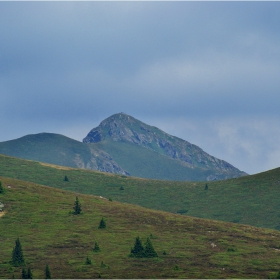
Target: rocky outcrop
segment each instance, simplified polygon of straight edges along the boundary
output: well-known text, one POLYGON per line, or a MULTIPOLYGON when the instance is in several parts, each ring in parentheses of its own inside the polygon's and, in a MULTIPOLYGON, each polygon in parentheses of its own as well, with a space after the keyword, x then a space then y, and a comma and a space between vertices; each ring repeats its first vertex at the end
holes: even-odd
POLYGON ((107 139, 118 142, 122 141, 135 144, 140 145, 148 149, 151 149, 161 154, 180 161, 185 165, 189 167, 199 167, 203 169, 208 169, 213 170, 213 174, 208 176, 206 180, 216 180, 226 175, 226 178, 237 177, 242 176, 246 174, 225 161, 216 158, 204 152, 201 148, 186 141, 168 134, 155 127, 150 126, 130 116, 123 113, 116 114, 102 121, 99 126, 91 130, 87 136, 83 140, 84 143, 93 143, 100 142, 107 139))
POLYGON ((95 164, 96 168, 95 170, 106 172, 119 174, 129 176, 130 174, 118 165, 109 154, 101 150, 96 150, 92 148, 91 149, 91 153, 92 155, 91 162, 95 164))
POLYGON ((74 160, 75 163, 78 168, 94 170, 111 173, 119 174, 123 175, 130 176, 129 172, 126 171, 116 163, 110 155, 102 150, 94 149, 90 146, 91 157, 89 161, 85 161, 79 154, 76 154, 76 156, 74 160))
POLYGON ((83 168, 100 171, 145 178, 173 180, 189 180, 194 181, 217 180, 242 176, 246 174, 225 161, 216 158, 204 152, 201 148, 186 141, 168 134, 157 128, 146 124, 128 115, 122 113, 116 114, 102 121, 99 126, 91 130, 85 138, 82 143, 62 135, 50 133, 42 133, 29 135, 16 139, 4 142, 0 142, 0 153, 16 157, 64 166, 83 168))

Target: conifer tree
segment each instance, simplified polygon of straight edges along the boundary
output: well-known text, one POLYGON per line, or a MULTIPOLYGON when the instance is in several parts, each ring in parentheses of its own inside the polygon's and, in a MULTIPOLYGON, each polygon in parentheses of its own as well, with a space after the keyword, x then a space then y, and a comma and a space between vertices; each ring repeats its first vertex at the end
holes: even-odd
POLYGON ((25 279, 33 279, 33 275, 32 274, 31 269, 29 266, 27 273, 27 278, 25 279))
POLYGON ((205 189, 206 190, 208 190, 208 184, 206 182, 205 189))
POLYGON ((24 258, 21 245, 18 237, 17 240, 15 242, 15 248, 13 249, 12 256, 12 263, 16 266, 18 266, 24 264, 24 258))
POLYGON ((106 228, 106 223, 103 217, 102 218, 98 227, 100 229, 106 228))
POLYGON ((47 263, 45 270, 45 279, 51 279, 51 273, 48 265, 47 263))
POLYGON ((68 182, 69 180, 67 176, 65 176, 64 179, 65 182, 68 182))
POLYGON ((4 193, 4 189, 2 185, 2 182, 0 180, 0 193, 4 193))
POLYGON ((94 252, 99 252, 100 250, 100 248, 97 242, 95 242, 95 245, 93 249, 94 252))
POLYGON ((22 271, 22 279, 29 279, 27 277, 27 273, 25 268, 23 268, 22 271))
POLYGON ((86 261, 87 266, 88 265, 92 264, 92 263, 91 259, 87 256, 86 261))
POLYGON ((136 237, 135 243, 133 249, 132 247, 131 252, 130 256, 135 257, 144 257, 144 248, 140 239, 139 237, 140 236, 136 237))
POLYGON ((158 257, 158 255, 154 249, 151 241, 149 237, 148 237, 146 242, 145 247, 144 253, 145 257, 149 258, 158 257))
POLYGON ((76 200, 74 206, 74 214, 76 215, 80 214, 82 210, 81 209, 81 205, 78 199, 78 197, 76 197, 76 200))

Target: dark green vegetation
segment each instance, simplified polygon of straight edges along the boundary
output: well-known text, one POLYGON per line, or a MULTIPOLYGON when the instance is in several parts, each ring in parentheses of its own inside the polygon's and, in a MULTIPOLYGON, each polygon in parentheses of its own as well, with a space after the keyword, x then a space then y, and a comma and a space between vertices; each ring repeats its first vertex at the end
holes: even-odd
POLYGON ((150 126, 128 115, 122 113, 113 115, 105 120, 96 128, 90 131, 83 143, 58 134, 44 133, 29 135, 13 140, 0 143, 0 153, 21 158, 65 166, 82 168, 145 178, 151 178, 169 180, 178 180, 199 181, 223 179, 244 176, 246 174, 224 161, 211 156, 195 145, 166 133, 155 127, 150 126))
POLYGON ((176 182, 155 180, 141 179, 92 171, 47 165, 0 155, 0 176, 13 178, 86 194, 91 194, 108 198, 112 198, 113 202, 117 201, 140 205, 148 208, 162 210, 180 214, 244 224, 267 228, 280 229, 280 205, 279 201, 280 189, 280 168, 276 169, 259 174, 221 181, 211 182, 207 183, 209 189, 205 190, 205 182, 176 182), (69 177, 69 182, 62 181, 65 176, 69 177))
POLYGON ((74 213, 72 213, 76 215, 81 214, 82 211, 80 202, 79 201, 78 197, 77 196, 74 204, 74 213))
POLYGON ((0 182, 0 194, 3 194, 4 192, 4 191, 1 181, 0 182))
POLYGON ((51 272, 49 267, 47 263, 45 270, 45 279, 51 279, 51 272))
POLYGON ((136 238, 134 246, 131 250, 130 257, 143 258, 154 258, 158 257, 158 255, 154 249, 151 241, 149 237, 148 237, 144 248, 142 244, 142 243, 139 237, 140 236, 136 237, 136 238))
POLYGON ((97 242, 96 241, 93 249, 94 252, 100 252, 100 248, 97 242))
POLYGON ((17 238, 15 242, 15 246, 12 253, 12 264, 15 266, 25 265, 23 264, 25 263, 23 254, 22 249, 19 238, 17 238))
POLYGON ((106 223, 103 217, 102 218, 100 221, 98 228, 101 229, 105 229, 106 227, 106 223))
MULTIPOLYGON (((47 273, 46 264, 50 268, 52 278, 73 278, 77 279, 88 278, 199 278, 261 278, 276 277, 280 267, 280 235, 278 231, 247 226, 195 218, 164 212, 142 208, 138 206, 120 203, 115 200, 111 202, 98 197, 79 194, 79 199, 83 207, 83 212, 80 216, 69 213, 73 208, 73 202, 78 194, 9 178, 0 177, 5 192, 0 198, 6 206, 4 214, 0 219, 0 242, 1 246, 0 263, 0 272, 1 278, 21 278, 23 268, 28 273, 29 268, 34 279, 45 278, 47 273), (129 257, 136 236, 143 240, 150 239, 158 256, 154 258, 139 258, 129 257), (15 266, 11 263, 12 253, 17 238, 19 237, 26 264, 22 266, 15 266), (97 228, 101 216, 108 222, 106 229, 101 230, 97 228), (92 250, 96 241, 100 246, 101 250, 97 253, 92 250)), ((74 179, 69 172, 69 183, 74 179)), ((208 192, 212 191, 210 183, 208 192)), ((204 192, 204 184, 201 186, 204 192)), ((130 187, 126 186, 125 191, 130 187)))

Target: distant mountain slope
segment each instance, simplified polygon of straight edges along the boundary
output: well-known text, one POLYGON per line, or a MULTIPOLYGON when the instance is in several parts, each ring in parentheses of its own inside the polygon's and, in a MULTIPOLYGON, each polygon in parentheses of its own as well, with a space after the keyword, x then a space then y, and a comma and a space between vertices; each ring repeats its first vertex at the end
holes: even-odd
POLYGON ((0 143, 0 153, 16 157, 49 163, 63 166, 83 168, 108 172, 129 175, 126 171, 121 168, 118 164, 113 161, 112 157, 103 151, 95 149, 95 148, 59 134, 45 133, 38 133, 40 134, 29 135, 13 140, 0 143))
POLYGON ((209 181, 239 177, 247 174, 239 170, 230 164, 224 161, 211 156, 198 147, 188 142, 168 134, 155 127, 150 126, 126 114, 120 113, 112 116, 106 119, 96 128, 90 131, 88 135, 84 138, 83 143, 58 134, 44 133, 29 135, 10 141, 0 142, 0 153, 3 154, 21 158, 65 166, 82 168, 126 175, 131 175, 137 177, 169 180, 190 181, 209 181))
POLYGON ((157 178, 177 180, 213 180, 230 178, 243 176, 247 174, 239 170, 230 164, 222 160, 216 158, 206 153, 199 147, 179 138, 170 135, 155 127, 146 124, 124 113, 120 113, 112 116, 106 119, 97 127, 91 130, 87 136, 83 139, 83 143, 101 143, 97 146, 107 152, 131 174, 135 176, 139 176, 149 178, 157 178))

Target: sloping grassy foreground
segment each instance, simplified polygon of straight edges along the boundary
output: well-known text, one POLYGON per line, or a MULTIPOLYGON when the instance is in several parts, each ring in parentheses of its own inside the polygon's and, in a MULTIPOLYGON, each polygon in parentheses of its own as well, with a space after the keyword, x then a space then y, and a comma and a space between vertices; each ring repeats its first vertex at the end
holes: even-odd
POLYGON ((0 201, 5 204, 5 214, 0 219, 0 245, 1 249, 0 260, 0 278, 21 278, 21 267, 13 267, 10 262, 15 241, 19 236, 26 262, 26 268, 31 267, 34 278, 44 278, 44 271, 47 263, 49 265, 53 278, 97 278, 99 274, 103 278, 256 278, 275 277, 280 269, 280 233, 276 231, 183 216, 154 210, 150 210, 136 206, 107 200, 89 195, 78 194, 82 207, 82 215, 71 214, 77 194, 71 192, 38 185, 22 181, 0 177, 5 193, 0 195, 0 201), (143 241, 149 236, 159 257, 151 259, 136 259, 128 256, 137 236, 143 241), (98 229, 99 222, 103 216, 107 225, 107 229, 98 229), (99 244, 101 250, 98 254, 92 251, 95 241, 99 244), (85 264, 87 256, 92 260, 92 265, 85 264))
POLYGON ((280 229, 280 205, 279 201, 280 191, 280 168, 254 175, 239 178, 213 182, 208 182, 208 190, 204 190, 206 182, 188 182, 170 181, 152 180, 129 177, 79 169, 75 169, 52 165, 48 165, 36 162, 0 155, 0 176, 9 177, 81 193, 90 194, 101 196, 122 202, 140 205, 148 208, 184 214, 196 217, 219 220, 267 228, 280 229), (68 183, 63 180, 66 175, 69 179, 68 183))

